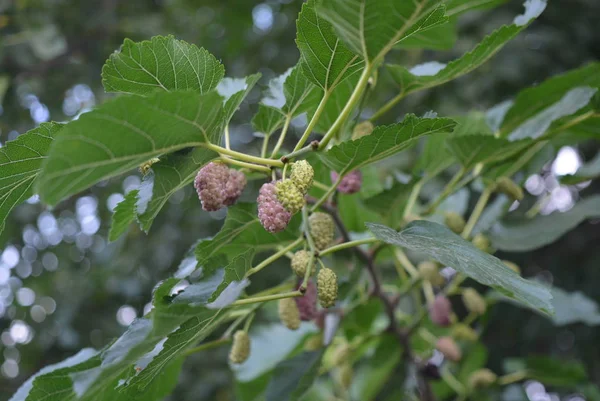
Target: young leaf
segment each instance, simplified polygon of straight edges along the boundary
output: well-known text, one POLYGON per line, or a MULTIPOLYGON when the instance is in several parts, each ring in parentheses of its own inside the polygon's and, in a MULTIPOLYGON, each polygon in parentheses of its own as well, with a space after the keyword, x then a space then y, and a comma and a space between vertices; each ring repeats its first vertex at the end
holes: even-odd
POLYGON ((558 102, 564 97, 567 92, 576 87, 583 87, 600 88, 600 63, 592 63, 588 65, 551 78, 536 86, 519 92, 512 106, 508 111, 502 123, 501 128, 500 136, 506 136, 522 124, 532 117, 558 102))
POLYGON ((419 0, 407 2, 400 2, 393 0, 372 1, 362 0, 322 0, 317 7, 317 13, 332 24, 339 36, 353 52, 360 55, 369 62, 382 59, 395 44, 415 34, 445 23, 449 20, 445 15, 445 7, 439 0, 419 0))
POLYGON ((216 89, 219 94, 225 99, 224 110, 224 125, 228 125, 235 112, 236 112, 240 105, 248 94, 253 88, 260 78, 262 74, 258 73, 242 79, 240 78, 226 78, 219 82, 216 89))
POLYGON ((394 47, 402 49, 419 49, 442 50, 451 50, 458 38, 457 31, 457 18, 450 18, 448 23, 440 25, 422 32, 413 35, 403 40, 394 47))
POLYGON ((401 151, 414 144, 420 136, 443 132, 451 132, 456 124, 453 120, 444 118, 419 118, 412 114, 408 114, 402 122, 386 126, 379 126, 369 135, 353 141, 344 142, 330 148, 326 153, 321 155, 323 162, 342 175, 352 170, 360 168, 366 165, 383 159, 401 151))
POLYGON ((2 233, 7 216, 15 206, 34 195, 33 185, 39 173, 42 164, 56 135, 64 125, 51 122, 42 124, 38 127, 18 136, 15 140, 6 142, 0 150, 0 233, 2 233))
POLYGON ((587 219, 600 217, 600 195, 594 195, 580 201, 576 204, 569 211, 563 212, 555 212, 546 216, 538 215, 532 219, 515 221, 501 221, 496 223, 492 228, 490 232, 490 238, 493 244, 497 249, 514 252, 523 252, 533 250, 552 243, 587 219))
POLYGON ((275 369, 273 377, 267 388, 266 395, 266 401, 298 401, 302 396, 312 385, 317 376, 323 355, 323 351, 313 351, 311 352, 305 352, 278 364, 275 369))
POLYGON ((428 221, 421 220, 410 223, 406 228, 399 232, 385 226, 369 223, 367 225, 373 234, 382 241, 423 253, 485 285, 489 286, 518 301, 532 308, 551 314, 553 309, 551 301, 552 297, 547 288, 540 284, 523 278, 507 267, 497 258, 481 251, 469 242, 454 233, 444 226, 428 221))
POLYGON ((117 92, 140 95, 147 95, 156 90, 170 91, 191 90, 201 93, 206 93, 215 88, 224 75, 224 68, 218 60, 206 50, 170 36, 155 36, 148 41, 136 42, 126 39, 123 44, 121 50, 112 54, 103 67, 102 72, 102 82, 106 92, 117 92))
POLYGON ((195 176, 200 168, 214 158, 218 157, 217 153, 202 147, 197 147, 189 153, 183 154, 174 153, 167 155, 158 162, 152 165, 153 174, 148 174, 143 178, 142 185, 146 184, 151 190, 152 194, 145 210, 137 210, 138 214, 138 220, 143 230, 148 232, 154 220, 168 199, 176 192, 193 182, 195 176))
POLYGON ((111 227, 109 233, 109 241, 114 241, 124 234, 131 223, 135 220, 136 214, 136 204, 139 191, 138 189, 129 192, 121 202, 116 207, 112 216, 111 227))
POLYGON ((107 103, 64 126, 59 137, 55 140, 44 163, 36 185, 42 200, 51 205, 55 205, 63 198, 78 192, 100 181, 127 171, 154 157, 188 147, 220 142, 222 117, 222 98, 213 91, 203 95, 192 92, 159 92, 148 97, 120 97, 107 103))
MULTIPOLYGON (((209 240, 201 241, 196 247, 195 253, 198 260, 199 265, 202 266, 216 256, 225 254, 233 247, 239 248, 240 245, 249 246, 253 247, 257 251, 262 247, 278 243, 282 241, 293 240, 297 238, 298 219, 293 219, 285 230, 279 233, 275 234, 270 233, 263 228, 259 221, 257 216, 256 205, 252 203, 239 203, 229 208, 227 217, 224 224, 219 233, 209 240)), ((205 268, 204 274, 210 274, 210 270, 205 268)))
POLYGON ((562 184, 572 185, 576 184, 593 179, 600 176, 600 153, 598 153, 592 160, 579 167, 575 174, 563 176, 560 180, 562 184))
POLYGON ((289 69, 282 75, 272 79, 269 83, 267 92, 261 103, 268 106, 279 109, 286 115, 293 117, 297 116, 310 109, 319 101, 321 93, 318 87, 311 83, 302 73, 299 65, 289 69))
POLYGON ((402 95, 405 96, 411 93, 443 84, 468 73, 472 71, 484 63, 497 53, 504 45, 524 29, 534 19, 542 13, 546 5, 546 0, 525 1, 525 10, 524 14, 516 17, 513 24, 501 27, 486 37, 470 52, 465 54, 460 58, 446 64, 435 62, 430 62, 416 66, 409 70, 399 65, 388 65, 387 68, 395 82, 400 86, 402 95))
POLYGON ((239 294, 237 289, 246 287, 249 283, 247 279, 245 279, 245 275, 252 266, 252 262, 255 252, 255 248, 250 247, 233 258, 231 258, 231 262, 224 268, 225 272, 223 280, 217 289, 212 295, 210 299, 211 303, 218 301, 219 301, 219 307, 224 307, 238 298, 239 294), (233 301, 227 303, 228 299, 223 299, 222 295, 225 296, 227 292, 233 292, 235 295, 233 301))
POLYGON ((258 112, 252 119, 252 125, 254 129, 258 132, 264 133, 266 135, 270 135, 283 126, 285 119, 285 115, 280 109, 270 106, 263 104, 259 104, 258 112))
POLYGON ((364 64, 361 58, 352 52, 338 39, 333 30, 331 24, 319 16, 315 10, 316 0, 309 0, 304 4, 296 22, 297 30, 296 42, 301 54, 300 65, 305 76, 314 84, 329 92, 345 79, 360 71, 364 64))

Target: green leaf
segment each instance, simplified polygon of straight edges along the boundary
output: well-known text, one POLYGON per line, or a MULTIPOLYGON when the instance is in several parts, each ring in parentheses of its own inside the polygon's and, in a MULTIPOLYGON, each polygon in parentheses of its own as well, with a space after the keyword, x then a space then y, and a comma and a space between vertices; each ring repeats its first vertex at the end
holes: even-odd
POLYGON ((600 63, 592 63, 588 65, 551 78, 534 87, 523 90, 517 96, 512 106, 508 111, 502 123, 501 128, 500 136, 504 137, 508 135, 518 127, 532 117, 537 115, 561 100, 565 94, 574 88, 586 86, 593 88, 600 88, 600 63))
POLYGON ((370 400, 375 399, 398 365, 401 357, 401 350, 397 338, 389 334, 384 334, 371 357, 365 360, 365 364, 359 367, 355 373, 350 392, 352 395, 352 399, 361 400, 370 400))
POLYGON ((339 196, 337 201, 338 205, 338 210, 343 223, 349 231, 358 233, 366 231, 365 224, 368 221, 382 221, 379 215, 368 208, 366 203, 360 198, 360 194, 356 193, 357 194, 347 195, 347 194, 339 196))
POLYGON ((525 1, 525 10, 524 14, 516 17, 511 25, 503 26, 486 37, 470 52, 447 64, 436 62, 430 62, 418 65, 409 70, 401 65, 388 65, 387 68, 395 82, 401 87, 401 93, 405 96, 411 93, 443 84, 471 72, 491 58, 509 41, 524 29, 534 19, 542 13, 546 5, 546 0, 525 1))
POLYGON ((57 133, 64 125, 51 122, 42 124, 38 127, 19 136, 15 140, 6 142, 0 149, 0 232, 2 232, 8 215, 15 206, 34 195, 33 186, 42 164, 57 133))
POLYGON ((547 288, 540 284, 523 278, 507 267, 497 258, 481 251, 469 242, 454 233, 444 226, 432 222, 420 220, 410 223, 406 228, 399 232, 385 226, 369 223, 367 225, 371 231, 377 238, 390 244, 400 246, 423 253, 428 256, 457 270, 482 284, 487 285, 528 306, 551 315, 553 308, 551 301, 552 297, 547 288))
MULTIPOLYGON (((163 401, 165 397, 169 396, 178 384, 185 357, 175 358, 164 366, 161 371, 157 374, 149 385, 140 390, 136 389, 122 391, 118 380, 115 386, 105 390, 103 396, 106 400, 115 401, 130 401, 134 400, 145 401, 163 401)), ((121 380, 127 380, 126 376, 121 380)))
POLYGON ((109 241, 114 241, 127 231, 130 224, 135 220, 136 214, 136 204, 139 191, 137 189, 129 192, 121 202, 116 207, 112 216, 111 227, 109 233, 109 241))
MULTIPOLYGON (((527 370, 527 378, 539 381, 546 385, 564 387, 571 387, 576 385, 587 379, 587 375, 585 367, 579 362, 573 360, 568 361, 548 356, 532 356, 522 359, 510 359, 505 361, 505 365, 511 365, 527 370)), ((507 373, 512 373, 510 369, 507 373)))
MULTIPOLYGON (((422 151, 413 169, 413 173, 417 175, 435 176, 440 172, 451 166, 455 161, 453 155, 448 149, 445 144, 447 137, 447 133, 439 133, 428 136, 422 151)), ((461 126, 457 125, 454 130, 461 126)))
POLYGON ((597 303, 579 291, 572 292, 568 292, 558 288, 554 287, 550 290, 554 298, 553 301, 555 313, 551 318, 555 325, 560 326, 581 322, 589 326, 595 326, 600 325, 600 311, 597 303))
POLYGON ((297 30, 296 42, 301 54, 300 65, 305 76, 314 84, 320 87, 325 91, 331 91, 343 80, 361 70, 364 64, 361 58, 352 52, 338 39, 333 30, 331 24, 318 15, 315 10, 315 0, 309 0, 304 4, 296 22, 297 30))
POLYGON ((255 130, 262 133, 266 135, 270 135, 283 126, 285 119, 285 114, 277 108, 269 106, 263 104, 259 104, 259 108, 257 113, 252 119, 252 125, 255 130))
POLYGON ((393 0, 368 1, 364 0, 320 0, 316 12, 332 24, 339 36, 348 46, 351 50, 370 62, 382 59, 395 44, 413 35, 447 22, 448 18, 445 14, 445 7, 439 0, 419 0, 407 2, 400 2, 393 0))
POLYGON ((302 74, 300 66, 298 65, 289 69, 282 75, 273 79, 269 83, 267 93, 261 103, 264 105, 279 109, 287 116, 294 117, 303 113, 314 107, 319 101, 322 94, 320 89, 311 82, 302 74))
POLYGON ((366 165, 383 159, 401 151, 414 144, 419 137, 441 132, 451 132, 456 124, 453 120, 444 118, 419 118, 412 114, 408 114, 402 122, 386 126, 377 126, 370 135, 351 141, 344 142, 330 148, 325 154, 321 155, 323 162, 342 175, 352 170, 360 168, 366 165))
POLYGON ((531 219, 520 220, 516 221, 501 221, 496 223, 490 231, 490 238, 494 247, 501 250, 515 252, 523 252, 533 250, 552 243, 587 219, 600 217, 600 195, 594 195, 580 201, 569 210, 565 212, 555 212, 545 216, 539 215, 531 219))
POLYGON ((600 176, 600 153, 598 153, 592 160, 579 167, 575 174, 563 176, 560 180, 562 184, 572 185, 591 180, 600 176))
POLYGON ((493 164, 512 157, 531 145, 533 141, 525 139, 512 142, 508 140, 489 135, 464 135, 462 136, 454 136, 447 139, 446 144, 450 150, 458 160, 465 168, 469 169, 480 163, 493 164))
POLYGON ((257 73, 244 78, 226 78, 219 82, 216 89, 219 94, 225 99, 224 110, 224 125, 228 125, 231 119, 243 101, 261 77, 261 73, 257 73))
MULTIPOLYGON (((334 88, 329 96, 324 108, 313 131, 317 133, 321 133, 323 134, 328 131, 338 117, 350 98, 354 90, 359 77, 355 75, 343 81, 334 88)), ((314 108, 308 112, 309 118, 312 118, 318 106, 316 103, 314 108)))
POLYGON ((442 50, 451 50, 458 38, 457 31, 457 18, 451 18, 448 23, 440 25, 425 31, 413 35, 405 39, 396 45, 395 48, 406 49, 419 49, 442 50))
POLYGON ((577 87, 567 92, 560 100, 528 119, 521 125, 508 134, 508 138, 513 141, 525 138, 537 138, 543 135, 550 127, 554 121, 558 120, 566 116, 570 116, 588 105, 598 89, 589 87, 577 87))
POLYGON ((485 9, 495 7, 502 4, 507 2, 507 0, 447 0, 446 3, 447 11, 447 15, 451 16, 456 15, 468 11, 479 9, 485 9))
POLYGON ((323 355, 323 351, 314 351, 312 352, 305 352, 278 364, 275 369, 273 377, 267 388, 266 395, 266 401, 298 401, 302 396, 312 385, 317 376, 323 355))
POLYGON ((388 189, 365 200, 365 204, 371 209, 375 211, 386 219, 387 224, 394 226, 401 223, 405 207, 416 182, 414 179, 411 182, 407 183, 396 182, 388 189))
POLYGON ((225 307, 239 297, 240 291, 248 285, 249 281, 245 279, 245 275, 252 266, 252 262, 255 252, 254 248, 250 247, 248 249, 233 258, 229 264, 224 268, 225 272, 223 280, 217 289, 212 295, 210 301, 213 302, 219 302, 219 307, 225 307), (233 296, 228 295, 232 292, 233 296))
POLYGON ((222 116, 222 98, 213 91, 203 95, 192 92, 159 92, 148 97, 124 96, 108 102, 64 126, 49 152, 36 184, 42 200, 51 205, 58 203, 62 198, 76 193, 100 181, 127 171, 154 157, 188 147, 200 146, 211 142, 220 144, 222 116))
MULTIPOLYGON (((295 240, 298 235, 297 231, 299 224, 298 218, 293 219, 285 230, 276 234, 270 233, 263 228, 258 219, 257 214, 256 204, 252 203, 239 203, 229 208, 227 217, 224 224, 219 233, 209 240, 202 241, 196 246, 195 253, 201 267, 211 259, 217 256, 226 254, 232 248, 239 248, 240 245, 253 247, 257 251, 271 245, 290 240, 295 240)), ((205 274, 210 274, 210 270, 205 274)))
POLYGON ((102 70, 102 82, 106 92, 117 92, 140 95, 147 95, 156 90, 172 91, 191 90, 201 93, 206 93, 215 88, 224 75, 224 68, 217 59, 206 50, 170 36, 155 36, 148 41, 136 42, 126 39, 123 44, 121 50, 112 54, 105 64, 102 70))
POLYGON ((173 194, 179 190, 192 183, 199 169, 211 160, 219 156, 217 153, 202 147, 194 148, 190 153, 182 154, 174 153, 161 158, 159 162, 152 165, 153 174, 147 174, 142 181, 142 185, 147 185, 148 189, 151 193, 151 198, 146 207, 142 210, 138 209, 138 220, 143 230, 148 232, 154 220, 164 205, 173 194))

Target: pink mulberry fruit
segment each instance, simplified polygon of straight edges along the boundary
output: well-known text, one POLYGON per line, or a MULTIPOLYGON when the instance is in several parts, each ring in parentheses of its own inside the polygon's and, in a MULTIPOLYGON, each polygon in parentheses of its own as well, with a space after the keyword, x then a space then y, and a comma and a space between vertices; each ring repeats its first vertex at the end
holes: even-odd
POLYGON ((223 164, 211 162, 200 169, 194 181, 194 185, 202 204, 203 209, 207 211, 216 211, 222 208, 224 204, 225 196, 224 188, 227 182, 229 175, 229 168, 223 164))
POLYGON ((450 325, 451 321, 450 317, 452 313, 452 307, 450 301, 444 296, 438 295, 434 301, 429 309, 429 314, 431 321, 435 324, 439 326, 446 326, 450 325))
MULTIPOLYGON (((358 170, 354 170, 345 175, 340 182, 337 187, 337 191, 347 194, 352 194, 360 191, 362 183, 362 173, 358 170)), ((330 175, 332 182, 336 182, 339 176, 336 172, 332 171, 330 175)))
MULTIPOLYGON (((317 315, 317 288, 315 284, 312 280, 309 280, 307 284, 306 291, 302 297, 298 297, 294 298, 300 313, 300 319, 303 321, 310 321, 314 319, 317 315)), ((301 279, 299 283, 300 286, 301 279)))
POLYGON ((239 198, 245 187, 247 182, 245 175, 241 172, 233 169, 229 169, 229 177, 226 183, 224 191, 225 195, 224 205, 229 206, 233 205, 238 198, 239 198))
POLYGON ((291 214, 284 208, 277 198, 275 187, 275 182, 262 184, 257 200, 258 206, 258 216, 261 223, 266 230, 272 233, 278 232, 284 230, 287 226, 291 218, 291 214))

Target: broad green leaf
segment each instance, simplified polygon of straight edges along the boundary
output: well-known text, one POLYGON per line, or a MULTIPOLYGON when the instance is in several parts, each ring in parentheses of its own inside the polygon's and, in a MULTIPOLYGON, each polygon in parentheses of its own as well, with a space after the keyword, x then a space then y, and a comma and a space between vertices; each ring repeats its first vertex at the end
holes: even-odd
POLYGON ((216 88, 217 92, 225 99, 224 108, 224 125, 228 125, 235 112, 236 112, 240 105, 248 94, 253 88, 260 78, 262 74, 258 73, 244 78, 226 78, 219 82, 216 88))
POLYGON ((217 153, 202 147, 198 147, 189 152, 182 154, 178 152, 168 155, 160 159, 160 161, 152 165, 153 174, 148 174, 143 178, 142 185, 146 184, 151 192, 151 198, 143 211, 138 208, 138 220, 143 230, 148 232, 154 220, 164 205, 173 194, 187 185, 191 184, 200 168, 214 158, 218 157, 217 153))
POLYGON ((304 4, 296 22, 297 32, 296 42, 301 54, 300 65, 305 76, 314 84, 328 92, 334 89, 343 80, 361 70, 364 64, 361 58, 349 50, 336 36, 330 23, 318 15, 315 10, 316 0, 309 0, 304 4))
MULTIPOLYGON (((170 395, 177 385, 185 358, 180 356, 165 364, 161 371, 157 374, 149 385, 143 388, 134 388, 123 390, 119 385, 119 381, 113 386, 105 390, 103 396, 106 400, 115 401, 130 401, 134 400, 145 401, 161 401, 170 395)), ((127 380, 127 376, 123 378, 118 380, 127 380)))
POLYGON ((321 155, 323 162, 342 175, 350 171, 386 158, 405 149, 414 144, 420 136, 443 132, 451 132, 456 124, 453 120, 444 118, 419 118, 412 114, 408 114, 402 122, 386 126, 379 126, 369 135, 353 141, 347 141, 332 147, 325 154, 321 155))
POLYGON ((452 165, 455 161, 453 155, 448 149, 445 144, 447 137, 447 133, 439 133, 428 136, 422 150, 412 172, 416 175, 434 176, 452 165))
POLYGON ((294 218, 285 230, 276 234, 270 233, 263 228, 258 219, 257 214, 256 204, 252 203, 239 203, 229 208, 227 217, 224 224, 219 233, 209 240, 201 241, 196 247, 195 252, 199 265, 202 266, 211 259, 217 256, 226 254, 232 248, 239 248, 240 245, 253 247, 257 251, 264 248, 287 240, 295 240, 298 234, 297 231, 299 222, 298 218, 294 218))
POLYGON ((533 250, 552 243, 587 219, 600 217, 600 195, 594 195, 580 201, 576 204, 569 211, 563 212, 557 212, 547 215, 539 215, 531 219, 527 219, 514 221, 501 221, 496 223, 490 231, 490 238, 494 247, 501 250, 515 252, 523 252, 533 250))
POLYGON ((372 356, 366 359, 364 364, 360 365, 355 373, 354 377, 350 390, 353 399, 360 400, 370 400, 375 399, 377 395, 394 372, 397 367, 401 357, 401 350, 397 338, 389 334, 385 334, 381 339, 372 356))
POLYGON ((136 214, 136 209, 137 197, 140 190, 136 189, 129 192, 121 202, 116 207, 112 216, 111 227, 109 233, 109 241, 114 241, 127 231, 130 224, 135 220, 136 214))
POLYGON ((287 116, 294 117, 303 113, 314 107, 319 101, 323 92, 302 74, 300 66, 298 65, 289 69, 282 75, 272 79, 269 83, 267 92, 261 103, 264 105, 279 109, 287 116))
POLYGON ((15 206, 34 195, 33 186, 41 168, 43 162, 56 135, 64 125, 52 122, 42 124, 38 127, 19 136, 15 140, 6 142, 0 149, 0 232, 2 232, 8 215, 15 206))
POLYGON ((440 25, 422 32, 413 35, 405 39, 396 45, 395 48, 408 49, 419 49, 442 50, 451 50, 458 38, 457 29, 457 18, 451 18, 448 23, 440 25))
POLYGON ((365 200, 365 204, 371 209, 375 211, 385 218, 387 223, 392 226, 398 225, 402 220, 405 207, 416 182, 414 179, 411 182, 407 183, 396 182, 389 188, 380 193, 365 200))
POLYGON ((338 210, 343 223, 349 231, 358 233, 366 231, 365 224, 368 221, 381 221, 380 216, 376 213, 368 208, 366 203, 360 198, 360 194, 356 193, 351 195, 344 194, 340 194, 337 201, 338 205, 338 210))
POLYGON ((538 85, 519 92, 512 106, 508 111, 502 123, 501 127, 500 136, 504 137, 508 135, 518 127, 534 116, 558 102, 565 96, 565 94, 574 88, 587 86, 593 88, 600 88, 600 63, 592 63, 588 65, 551 78, 538 85))
POLYGON ((213 91, 203 95, 192 92, 158 92, 148 97, 124 96, 108 102, 64 126, 50 150, 44 163, 36 185, 43 201, 53 206, 65 197, 76 193, 100 181, 125 172, 152 158, 184 148, 204 145, 210 142, 220 144, 222 116, 222 98, 213 91))
POLYGON ((573 114, 587 106, 595 94, 598 90, 597 88, 585 87, 578 87, 568 91, 559 101, 536 114, 527 120, 511 132, 506 136, 512 141, 527 138, 537 138, 543 135, 554 122, 562 118, 573 114))
POLYGON ((546 385, 564 387, 572 387, 582 382, 587 379, 587 375, 585 367, 579 362, 572 360, 568 361, 548 356, 531 356, 521 359, 509 359, 505 361, 505 368, 508 366, 507 373, 511 373, 514 371, 511 367, 521 370, 527 370, 527 379, 537 380, 546 385))
POLYGON ((485 9, 495 7, 499 5, 507 2, 507 0, 446 0, 447 15, 451 16, 459 14, 468 11, 478 9, 485 9))
POLYGON ((348 46, 351 50, 370 62, 382 60, 395 44, 416 34, 447 22, 448 18, 445 14, 445 7, 440 0, 418 0, 407 2, 400 2, 392 0, 369 1, 365 0, 321 0, 317 7, 317 13, 330 22, 335 29, 338 35, 348 46))
POLYGON ((554 298, 553 302, 555 310, 555 314, 551 318, 555 325, 560 326, 576 323, 580 322, 590 326, 595 326, 600 325, 600 310, 597 303, 579 291, 572 292, 568 292, 558 288, 554 287, 550 290, 554 298))
POLYGON ((274 374, 267 388, 266 395, 266 401, 298 401, 302 396, 312 385, 315 379, 317 378, 323 355, 323 351, 314 351, 312 352, 305 352, 279 363, 274 370, 274 374))
POLYGON ((224 75, 224 68, 217 59, 206 50, 170 36, 156 36, 149 40, 138 42, 134 42, 126 38, 120 51, 113 53, 102 68, 102 82, 106 92, 117 92, 140 95, 147 95, 156 90, 170 91, 191 90, 201 93, 206 93, 215 88, 224 75))
POLYGON ((246 287, 249 283, 245 276, 246 272, 252 267, 252 262, 255 252, 254 248, 250 247, 249 248, 232 259, 230 263, 224 268, 225 273, 223 280, 217 289, 212 295, 210 301, 213 302, 219 302, 219 307, 223 307, 229 305, 229 299, 237 299, 241 290, 246 287), (228 294, 233 292, 233 297, 228 294))
POLYGON ((586 181, 591 180, 600 176, 600 153, 598 153, 593 159, 583 165, 579 167, 575 174, 563 176, 560 180, 562 184, 572 185, 580 183, 586 181))
POLYGON ((255 131, 260 132, 266 135, 270 135, 283 126, 285 120, 285 116, 282 111, 277 108, 269 106, 263 104, 259 104, 258 111, 252 119, 252 125, 255 131))
POLYGON ((525 139, 512 142, 508 140, 489 135, 465 135, 461 136, 454 136, 447 139, 446 144, 450 150, 458 160, 465 168, 469 169, 480 163, 493 164, 509 158, 515 155, 531 145, 533 141, 525 139))
POLYGON ((534 19, 542 13, 546 5, 546 0, 525 1, 525 10, 524 14, 516 17, 511 25, 503 26, 486 37, 470 52, 447 64, 436 62, 430 62, 418 65, 409 70, 401 65, 388 65, 387 68, 395 82, 399 85, 404 96, 414 92, 443 84, 471 72, 491 58, 509 41, 519 33, 534 19))
MULTIPOLYGON (((354 90, 359 77, 355 75, 343 81, 334 88, 331 93, 320 116, 316 125, 313 130, 314 132, 323 134, 329 130, 347 103, 354 90)), ((316 103, 314 108, 308 112, 309 118, 312 118, 318 106, 316 103)))
POLYGON ((469 242, 454 233, 444 226, 432 222, 420 220, 410 223, 406 228, 399 232, 385 226, 367 223, 370 230, 379 239, 390 244, 400 246, 423 253, 442 263, 453 268, 477 281, 482 284, 487 285, 516 300, 532 308, 551 314, 553 309, 551 301, 552 297, 547 288, 540 284, 523 278, 507 267, 497 258, 481 251, 469 242))

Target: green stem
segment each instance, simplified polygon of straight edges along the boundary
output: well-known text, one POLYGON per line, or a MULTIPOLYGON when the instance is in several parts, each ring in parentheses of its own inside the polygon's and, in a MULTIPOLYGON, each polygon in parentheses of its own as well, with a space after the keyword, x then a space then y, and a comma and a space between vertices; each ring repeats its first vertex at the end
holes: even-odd
POLYGON ((306 205, 302 208, 303 227, 304 233, 310 249, 311 250, 307 268, 303 280, 299 289, 304 292, 306 290, 309 278, 312 274, 312 271, 314 263, 314 259, 318 253, 314 241, 310 232, 309 226, 308 215, 308 209, 306 205))
POLYGON ((296 151, 290 153, 284 156, 283 158, 288 160, 288 161, 309 152, 318 150, 318 146, 319 142, 317 141, 313 141, 308 145, 303 147, 296 151))
POLYGON ((220 160, 225 163, 235 165, 252 170, 262 172, 268 174, 270 174, 271 170, 271 168, 263 166, 245 162, 233 159, 225 156, 221 156, 220 160))
POLYGON ((287 246, 281 249, 266 259, 256 266, 248 270, 246 274, 246 278, 260 271, 264 268, 270 264, 274 262, 299 245, 305 240, 301 237, 296 240, 287 246))
POLYGON ((224 131, 225 141, 225 145, 226 149, 230 149, 230 140, 229 129, 229 125, 226 125, 224 131))
POLYGON ((463 166, 460 169, 447 184, 442 192, 438 197, 427 209, 424 214, 428 215, 434 212, 437 208, 448 196, 454 192, 456 185, 466 172, 463 166))
POLYGON ((299 291, 291 291, 291 292, 269 295, 252 297, 236 301, 228 306, 231 307, 256 303, 261 303, 273 300, 276 300, 286 298, 298 297, 304 295, 299 291))
POLYGON ((271 154, 271 158, 274 158, 280 149, 284 141, 287 134, 292 117, 291 115, 287 115, 284 122, 284 125, 281 132, 277 142, 271 154))
POLYGON ((526 378, 527 376, 527 371, 518 371, 499 377, 497 381, 499 385, 506 385, 514 383, 522 380, 526 378))
POLYGON ((399 248, 395 248, 394 253, 397 259, 400 263, 406 270, 409 274, 410 276, 414 278, 419 276, 418 270, 416 268, 413 264, 408 258, 404 252, 404 251, 399 248))
POLYGON ((309 138, 312 131, 316 125, 320 116, 324 110, 328 99, 330 95, 330 91, 325 91, 323 97, 320 102, 304 132, 302 136, 298 142, 293 150, 293 152, 299 151, 309 138))
POLYGON ((369 121, 374 122, 391 109, 399 102, 405 97, 405 93, 402 90, 399 94, 389 101, 372 115, 369 119, 369 121))
POLYGON ((329 186, 328 186, 325 184, 315 180, 313 182, 313 186, 322 190, 326 190, 325 191, 329 190, 329 186))
POLYGON ((450 371, 446 365, 441 371, 441 376, 444 381, 458 394, 465 394, 466 390, 463 384, 459 382, 456 378, 450 371))
POLYGON ((474 209, 469 218, 461 235, 465 239, 469 238, 486 205, 494 189, 495 185, 491 184, 486 187, 480 196, 474 209))
POLYGON ((253 163, 271 166, 279 167, 283 167, 283 163, 279 160, 270 159, 249 155, 243 153, 228 149, 222 147, 214 144, 208 143, 203 143, 201 146, 214 151, 218 153, 227 155, 239 160, 248 162, 253 163))
POLYGON ((313 206, 311 210, 313 212, 317 210, 319 206, 321 206, 335 191, 338 186, 341 182, 343 178, 343 174, 340 174, 335 182, 331 185, 327 191, 313 206))
POLYGON ((319 145, 319 150, 324 149, 344 123, 356 105, 360 100, 363 92, 367 85, 373 66, 372 64, 366 63, 364 69, 350 98, 340 113, 338 117, 324 136, 319 145))
POLYGON ((187 350, 183 353, 184 356, 188 356, 192 354, 196 353, 210 349, 215 348, 221 345, 231 342, 231 338, 221 338, 216 340, 208 342, 187 350))
POLYGON ((415 204, 421 189, 424 184, 426 180, 425 178, 422 178, 414 185, 406 205, 403 214, 403 220, 407 220, 406 219, 410 214, 415 204))
POLYGON ((265 135, 263 139, 263 141, 261 149, 261 156, 262 158, 266 158, 267 151, 268 149, 268 145, 270 137, 270 135, 265 135))
POLYGON ((320 256, 322 256, 339 251, 345 249, 360 245, 373 243, 379 241, 377 238, 368 238, 366 239, 356 240, 342 243, 337 245, 332 246, 319 252, 320 256))
POLYGON ((244 325, 244 329, 243 329, 246 333, 248 332, 253 321, 255 316, 255 312, 251 312, 253 313, 250 313, 244 325))

